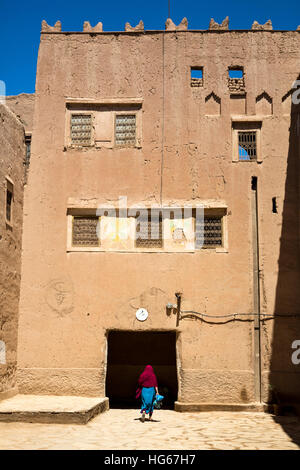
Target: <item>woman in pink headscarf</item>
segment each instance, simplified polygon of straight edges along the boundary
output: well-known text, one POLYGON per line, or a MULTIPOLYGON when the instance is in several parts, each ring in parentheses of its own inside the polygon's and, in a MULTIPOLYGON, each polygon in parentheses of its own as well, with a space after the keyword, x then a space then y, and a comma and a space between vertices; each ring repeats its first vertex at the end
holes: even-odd
POLYGON ((142 415, 141 421, 144 422, 145 420, 145 414, 149 414, 149 420, 153 419, 152 418, 153 410, 153 403, 157 394, 158 396, 158 388, 157 379, 151 365, 147 365, 142 373, 139 378, 138 383, 138 388, 136 392, 136 398, 141 397, 142 401, 141 411, 142 415))

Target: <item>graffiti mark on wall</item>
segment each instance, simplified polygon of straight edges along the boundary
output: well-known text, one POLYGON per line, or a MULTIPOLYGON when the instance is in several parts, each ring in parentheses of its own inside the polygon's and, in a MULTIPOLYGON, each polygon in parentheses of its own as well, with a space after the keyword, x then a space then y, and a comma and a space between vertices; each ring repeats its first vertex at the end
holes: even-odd
POLYGON ((72 312, 74 307, 73 304, 74 296, 73 285, 71 279, 58 278, 52 280, 47 284, 46 289, 45 298, 46 302, 50 308, 61 316, 65 315, 72 312))
POLYGON ((165 309, 165 304, 166 306, 168 300, 167 293, 161 289, 155 287, 151 287, 151 288, 143 292, 138 296, 129 300, 129 304, 133 309, 137 309, 142 307, 145 308, 150 312, 159 312, 165 309))

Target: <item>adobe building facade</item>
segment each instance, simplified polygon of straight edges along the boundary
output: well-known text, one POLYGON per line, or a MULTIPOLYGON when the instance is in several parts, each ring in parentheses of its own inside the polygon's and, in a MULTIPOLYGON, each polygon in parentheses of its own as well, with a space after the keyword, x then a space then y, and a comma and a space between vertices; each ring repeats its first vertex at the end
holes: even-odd
POLYGON ((17 357, 18 315, 20 292, 22 224, 23 212, 23 198, 25 151, 25 135, 23 126, 11 110, 4 104, 0 104, 0 234, 0 400, 13 395, 17 393, 17 357))
POLYGON ((43 22, 38 59, 30 172, 25 194, 23 249, 18 349, 18 384, 20 393, 41 394, 107 396, 115 403, 133 400, 137 377, 147 362, 154 366, 162 390, 178 410, 237 405, 247 407, 276 400, 291 404, 299 403, 300 367, 292 362, 292 343, 299 338, 300 319, 299 274, 299 106, 291 101, 300 70, 300 35, 298 31, 274 31, 267 26, 246 31, 229 31, 226 20, 220 26, 213 22, 208 31, 189 31, 185 20, 178 27, 169 19, 165 31, 144 31, 142 22, 134 29, 127 23, 125 32, 103 32, 100 22, 94 29, 85 22, 84 32, 62 32, 59 22, 52 28, 43 22), (151 234, 149 220, 157 234, 151 234))

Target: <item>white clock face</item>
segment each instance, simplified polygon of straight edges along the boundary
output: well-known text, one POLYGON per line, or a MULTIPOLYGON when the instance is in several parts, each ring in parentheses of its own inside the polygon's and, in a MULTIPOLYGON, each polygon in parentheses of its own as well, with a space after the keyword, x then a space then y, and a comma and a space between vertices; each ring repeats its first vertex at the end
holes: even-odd
POLYGON ((145 321, 148 317, 148 311, 146 309, 142 308, 141 308, 137 310, 136 314, 136 318, 140 321, 145 321))

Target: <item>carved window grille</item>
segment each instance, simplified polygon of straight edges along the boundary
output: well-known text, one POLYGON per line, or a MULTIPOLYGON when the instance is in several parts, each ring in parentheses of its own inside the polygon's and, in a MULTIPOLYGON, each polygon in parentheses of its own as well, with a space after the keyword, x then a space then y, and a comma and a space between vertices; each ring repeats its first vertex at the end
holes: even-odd
POLYGON ((13 194, 13 185, 8 180, 7 182, 6 201, 6 220, 9 222, 13 221, 12 220, 12 212, 13 194))
POLYGON ((238 132, 238 146, 239 160, 242 161, 247 161, 256 160, 257 158, 257 140, 256 131, 241 131, 243 132, 238 132))
POLYGON ((211 215, 204 215, 203 220, 199 223, 196 219, 196 242, 195 244, 197 249, 204 248, 217 248, 223 246, 223 239, 222 220, 223 216, 211 215))
POLYGON ((130 115, 116 115, 115 134, 115 142, 117 146, 134 146, 136 143, 136 114, 130 115))
POLYGON ((74 145, 91 145, 92 120, 92 116, 87 114, 71 114, 71 143, 74 145))
POLYGON ((99 217, 91 216, 74 216, 73 219, 72 242, 73 246, 98 247, 100 244, 100 240, 97 233, 97 226, 99 221, 99 217))
POLYGON ((148 213, 144 215, 140 215, 136 222, 136 247, 145 248, 163 248, 162 225, 162 217, 160 213, 152 210, 153 211, 148 211, 148 213))

